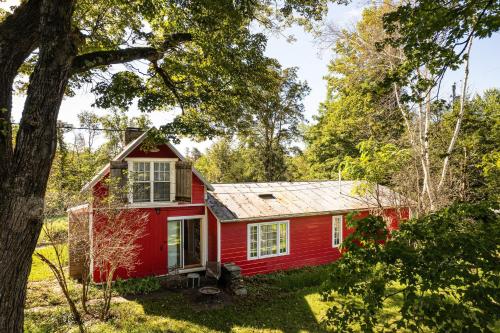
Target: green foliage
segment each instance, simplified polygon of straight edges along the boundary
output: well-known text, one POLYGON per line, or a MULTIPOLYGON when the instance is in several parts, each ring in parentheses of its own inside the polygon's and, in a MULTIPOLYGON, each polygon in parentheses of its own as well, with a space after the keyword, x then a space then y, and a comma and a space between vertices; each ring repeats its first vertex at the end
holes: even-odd
POLYGON ((250 181, 254 179, 255 169, 255 159, 247 154, 247 150, 234 144, 227 138, 223 138, 213 144, 201 157, 196 160, 194 165, 210 182, 219 183, 228 183, 235 182, 250 181))
MULTIPOLYGON (((68 219, 66 214, 62 216, 54 217, 46 219, 43 223, 50 223, 50 229, 54 234, 54 239, 67 239, 68 229, 68 219)), ((44 244, 48 243, 48 239, 46 233, 46 231, 43 227, 38 240, 38 245, 44 244)))
POLYGON ((448 69, 456 70, 468 55, 466 51, 468 39, 489 37, 500 28, 500 21, 498 17, 500 6, 499 1, 479 0, 449 1, 445 0, 419 0, 410 2, 402 3, 393 11, 388 13, 384 17, 384 27, 390 34, 382 44, 403 48, 405 61, 392 73, 397 80, 404 83, 414 82, 413 89, 418 93, 405 96, 414 100, 420 100, 419 92, 426 91, 436 83, 448 69), (422 66, 426 67, 434 79, 423 79, 419 70, 422 66))
MULTIPOLYGON (((499 201, 500 185, 500 161, 499 157, 500 147, 500 89, 491 89, 484 92, 482 96, 476 96, 466 104, 466 111, 460 137, 457 142, 456 148, 452 156, 452 169, 450 173, 455 176, 454 182, 457 189, 456 198, 462 201, 478 201, 482 200, 499 201)), ((446 115, 439 127, 440 137, 436 138, 437 141, 449 136, 454 127, 453 115, 457 112, 457 105, 446 115)), ((441 155, 445 150, 444 146, 441 150, 441 155)))
POLYGON ((152 0, 147 2, 139 1, 118 1, 111 4, 106 1, 80 1, 75 12, 75 25, 88 34, 82 52, 101 50, 113 50, 127 46, 152 46, 159 50, 169 45, 168 52, 147 56, 148 64, 136 64, 121 69, 104 77, 100 76, 108 67, 96 68, 90 72, 76 75, 72 78, 71 87, 75 89, 88 82, 95 82, 92 90, 97 96, 95 105, 104 108, 118 107, 127 108, 136 103, 140 110, 147 112, 159 110, 176 114, 174 121, 160 128, 166 134, 187 134, 204 137, 239 129, 248 124, 247 120, 252 116, 251 105, 255 99, 250 90, 266 80, 268 68, 278 66, 277 62, 264 55, 267 39, 265 34, 257 31, 263 29, 249 29, 252 22, 267 30, 280 31, 295 22, 310 28, 327 13, 326 0, 302 1, 285 1, 278 3, 271 1, 166 1, 152 0), (179 43, 168 37, 183 33, 188 39, 179 43), (181 108, 182 114, 176 113, 181 108))
POLYGON ((406 166, 411 156, 410 151, 406 149, 399 149, 395 144, 381 144, 370 140, 360 142, 357 146, 361 156, 355 158, 350 156, 346 156, 341 164, 342 174, 343 178, 359 180, 365 180, 371 183, 385 185, 389 184, 392 176, 406 166))
POLYGON ((123 280, 116 280, 114 285, 114 289, 121 295, 129 295, 148 294, 155 291, 159 290, 161 287, 159 280, 155 277, 148 277, 144 278, 138 278, 123 280))
POLYGON ((387 300, 394 295, 402 295, 402 303, 397 307, 398 317, 384 323, 385 328, 391 330, 408 329, 412 331, 427 329, 438 332, 488 332, 499 318, 500 309, 499 305, 500 263, 498 258, 500 230, 500 219, 493 206, 484 203, 473 205, 467 204, 455 205, 419 219, 411 220, 401 224, 399 231, 395 231, 389 236, 385 221, 380 217, 369 216, 363 219, 350 219, 350 226, 356 230, 346 238, 342 245, 346 252, 342 258, 333 264, 323 297, 328 300, 340 296, 344 301, 331 307, 327 315, 329 323, 338 331, 352 331, 358 324, 363 331, 372 332, 381 319, 376 315, 383 309, 387 300))
POLYGON ((381 51, 377 50, 375 43, 383 41, 386 36, 382 26, 382 16, 394 7, 388 3, 377 7, 371 7, 363 11, 362 19, 358 22, 354 31, 344 30, 331 32, 330 38, 335 39, 334 48, 336 56, 330 63, 327 77, 328 83, 328 93, 326 101, 320 106, 319 114, 316 118, 316 123, 306 131, 305 136, 308 147, 306 154, 308 160, 318 178, 336 178, 339 166, 346 156, 357 157, 361 154, 357 148, 358 143, 362 141, 372 139, 376 141, 395 144, 403 133, 403 124, 400 112, 397 108, 392 89, 383 87, 382 83, 386 73, 391 68, 398 65, 401 61, 397 50, 388 47, 381 51))
POLYGON ((260 168, 255 168, 256 180, 272 181, 283 180, 287 179, 287 157, 291 152, 291 147, 293 140, 298 138, 300 134, 299 127, 304 120, 304 107, 302 100, 310 92, 306 83, 298 81, 296 68, 283 69, 270 67, 266 79, 249 89, 254 99, 251 105, 253 115, 249 120, 248 129, 239 134, 240 141, 246 148, 252 151, 260 168))

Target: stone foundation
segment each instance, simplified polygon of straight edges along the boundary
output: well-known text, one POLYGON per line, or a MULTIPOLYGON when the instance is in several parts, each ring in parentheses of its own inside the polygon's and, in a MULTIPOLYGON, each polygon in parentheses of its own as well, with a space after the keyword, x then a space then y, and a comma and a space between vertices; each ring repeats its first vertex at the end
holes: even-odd
POLYGON ((244 285, 243 279, 241 273, 241 268, 233 263, 228 263, 223 265, 222 270, 222 279, 226 287, 234 294, 238 296, 247 296, 247 290, 244 285))

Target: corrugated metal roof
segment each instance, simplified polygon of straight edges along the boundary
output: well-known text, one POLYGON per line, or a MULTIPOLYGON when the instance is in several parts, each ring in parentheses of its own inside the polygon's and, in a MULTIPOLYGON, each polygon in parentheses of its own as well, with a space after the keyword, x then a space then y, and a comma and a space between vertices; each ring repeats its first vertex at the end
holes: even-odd
POLYGON ((208 205, 217 218, 222 221, 249 220, 261 219, 269 217, 281 217, 299 215, 310 215, 325 213, 366 209, 379 207, 379 202, 384 207, 395 207, 394 202, 398 195, 386 187, 380 185, 378 201, 373 194, 359 195, 355 190, 362 183, 353 181, 314 181, 312 182, 280 182, 258 183, 212 184, 214 190, 208 193, 208 205), (259 197, 259 194, 272 194, 275 199, 263 198, 259 197))

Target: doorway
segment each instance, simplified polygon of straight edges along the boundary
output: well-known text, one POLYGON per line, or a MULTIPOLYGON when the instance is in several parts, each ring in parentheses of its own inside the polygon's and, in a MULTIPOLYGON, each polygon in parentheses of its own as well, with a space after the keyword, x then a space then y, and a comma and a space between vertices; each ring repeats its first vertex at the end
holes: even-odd
POLYGON ((168 238, 168 268, 170 272, 176 269, 192 268, 201 266, 201 218, 182 218, 184 219, 167 220, 168 228, 167 227, 168 238))

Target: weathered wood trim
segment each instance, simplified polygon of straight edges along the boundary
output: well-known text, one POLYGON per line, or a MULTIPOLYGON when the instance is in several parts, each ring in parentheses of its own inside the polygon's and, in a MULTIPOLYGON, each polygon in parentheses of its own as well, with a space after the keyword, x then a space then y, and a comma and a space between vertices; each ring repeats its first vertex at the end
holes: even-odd
POLYGON ((192 202, 192 163, 185 161, 177 161, 175 164, 176 191, 175 200, 182 202, 192 202))

